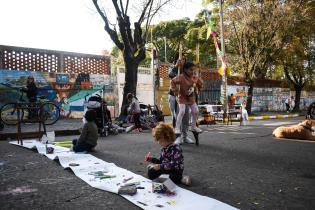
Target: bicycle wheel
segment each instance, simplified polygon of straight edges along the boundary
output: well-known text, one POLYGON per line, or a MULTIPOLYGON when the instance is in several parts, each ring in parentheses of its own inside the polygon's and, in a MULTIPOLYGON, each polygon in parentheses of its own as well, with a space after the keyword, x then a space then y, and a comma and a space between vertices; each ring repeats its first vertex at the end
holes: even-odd
MULTIPOLYGON (((17 107, 16 109, 17 104, 15 103, 9 103, 2 106, 0 112, 0 117, 2 122, 7 125, 17 125, 18 121, 17 107)), ((23 111, 21 111, 21 117, 25 116, 24 115, 23 111)))
POLYGON ((314 102, 311 104, 310 105, 308 109, 308 113, 311 119, 315 119, 315 102, 314 102))
POLYGON ((45 125, 51 125, 55 123, 59 120, 60 116, 60 111, 59 107, 55 104, 51 102, 47 102, 42 105, 40 110, 42 110, 43 111, 42 116, 44 120, 45 125))

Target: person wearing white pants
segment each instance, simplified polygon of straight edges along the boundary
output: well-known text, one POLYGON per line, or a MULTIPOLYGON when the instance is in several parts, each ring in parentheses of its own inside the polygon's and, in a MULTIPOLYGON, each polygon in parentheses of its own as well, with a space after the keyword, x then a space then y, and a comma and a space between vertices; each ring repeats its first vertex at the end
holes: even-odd
POLYGON ((194 63, 186 62, 183 67, 183 73, 179 75, 172 79, 171 84, 171 89, 175 94, 178 98, 178 104, 179 110, 176 121, 175 133, 178 137, 182 134, 180 129, 182 124, 183 117, 185 113, 186 107, 187 106, 191 109, 192 121, 191 127, 194 132, 200 133, 203 131, 199 128, 198 128, 196 123, 198 116, 198 108, 196 102, 196 95, 197 90, 201 89, 202 85, 201 79, 194 73, 195 67, 194 63))
MULTIPOLYGON (((193 144, 194 142, 188 135, 189 121, 190 115, 188 106, 186 106, 185 109, 185 113, 183 117, 181 129, 182 136, 180 138, 176 138, 176 139, 175 143, 178 144, 184 143, 193 144)), ((174 92, 170 89, 168 95, 168 100, 169 106, 171 113, 172 117, 173 125, 174 129, 176 124, 176 119, 178 112, 179 109, 174 92)), ((178 70, 176 66, 174 67, 172 67, 169 72, 169 78, 172 79, 177 76, 178 70)))
POLYGON ((248 117, 248 113, 246 109, 246 101, 243 101, 241 108, 241 112, 243 123, 242 121, 243 125, 247 125, 248 117))

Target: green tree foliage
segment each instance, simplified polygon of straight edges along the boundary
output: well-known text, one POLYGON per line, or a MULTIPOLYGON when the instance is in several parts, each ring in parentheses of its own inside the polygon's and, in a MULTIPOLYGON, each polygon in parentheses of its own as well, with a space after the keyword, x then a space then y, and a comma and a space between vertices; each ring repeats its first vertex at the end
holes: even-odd
MULTIPOLYGON (((244 77, 249 86, 249 90, 247 102, 247 112, 251 112, 252 97, 254 82, 257 78, 264 78, 272 75, 278 78, 284 79, 283 69, 287 70, 285 76, 298 92, 296 96, 296 110, 298 110, 300 92, 303 84, 309 81, 312 74, 314 74, 314 0, 249 0, 245 1, 239 0, 221 0, 224 4, 224 20, 226 45, 230 52, 227 56, 230 65, 232 65, 232 69, 244 77), (286 64, 285 68, 278 65, 280 60, 281 65, 286 64)), ((204 0, 204 4, 218 2, 220 1, 204 0)))
POLYGON ((291 24, 287 25, 287 35, 286 43, 282 50, 278 56, 278 63, 283 69, 283 71, 288 82, 294 87, 295 93, 295 106, 293 111, 298 111, 300 102, 301 92, 304 87, 308 84, 311 85, 314 81, 315 53, 315 25, 314 21, 315 17, 315 5, 314 1, 298 1, 294 3, 287 4, 290 14, 291 20, 291 24))
POLYGON ((275 55, 282 49, 284 37, 283 34, 283 25, 290 23, 287 17, 287 11, 284 5, 279 1, 270 1, 272 0, 260 1, 252 0, 244 1, 226 0, 224 7, 224 25, 227 48, 230 52, 227 56, 229 63, 232 67, 233 71, 238 73, 243 76, 249 87, 246 110, 251 114, 252 94, 253 94, 254 82, 257 78, 265 78, 273 63, 275 55))
MULTIPOLYGON (((199 51, 200 65, 215 68, 216 66, 216 60, 215 49, 212 40, 206 39, 207 26, 205 25, 204 16, 203 12, 200 12, 192 22, 189 18, 185 18, 178 20, 167 21, 151 26, 151 27, 147 42, 151 42, 151 31, 152 33, 152 43, 157 50, 159 57, 160 61, 164 62, 166 60, 169 62, 173 62, 175 56, 179 49, 180 42, 184 43, 183 44, 183 49, 184 53, 188 60, 192 61, 196 61, 196 48, 197 42, 199 45, 199 51), (165 39, 166 41, 166 50, 167 54, 165 60, 165 39)), ((112 54, 114 57, 118 57, 117 49, 113 49, 112 54)), ((144 63, 149 64, 150 62, 150 57, 148 56, 144 63)))

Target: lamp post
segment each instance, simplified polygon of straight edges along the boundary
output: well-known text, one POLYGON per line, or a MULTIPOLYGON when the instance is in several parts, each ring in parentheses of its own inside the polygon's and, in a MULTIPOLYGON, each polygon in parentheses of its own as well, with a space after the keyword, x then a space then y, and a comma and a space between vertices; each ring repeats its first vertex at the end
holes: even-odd
POLYGON ((166 37, 165 36, 163 37, 164 41, 164 49, 165 59, 165 63, 167 63, 167 48, 166 37))
MULTIPOLYGON (((220 32, 221 46, 222 56, 225 61, 225 50, 224 37, 224 33, 223 16, 223 6, 224 0, 219 0, 220 24, 221 34, 220 32)), ((227 79, 226 68, 225 66, 224 68, 222 64, 222 76, 223 90, 224 97, 223 95, 223 100, 224 112, 225 116, 228 111, 227 94, 227 79)))

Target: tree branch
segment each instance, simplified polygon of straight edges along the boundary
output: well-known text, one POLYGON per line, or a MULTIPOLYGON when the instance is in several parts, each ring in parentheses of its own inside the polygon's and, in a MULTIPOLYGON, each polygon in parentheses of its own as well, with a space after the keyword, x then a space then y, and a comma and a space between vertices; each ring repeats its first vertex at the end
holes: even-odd
POLYGON ((285 75, 290 82, 295 85, 296 85, 294 81, 293 80, 290 75, 287 67, 285 65, 284 67, 284 71, 285 75))
POLYGON ((122 0, 120 0, 120 5, 123 17, 124 16, 127 14, 125 14, 124 11, 122 0))
POLYGON ((144 8, 143 9, 142 14, 141 14, 139 19, 138 22, 141 26, 142 21, 143 22, 145 15, 146 11, 148 7, 151 3, 153 0, 148 0, 148 1, 144 8))
POLYGON ((124 20, 125 20, 124 22, 126 26, 125 27, 125 28, 127 35, 128 40, 130 44, 130 47, 133 52, 136 51, 133 46, 134 46, 134 37, 133 39, 132 35, 130 20, 129 16, 126 15, 124 20))
POLYGON ((118 0, 112 0, 116 13, 118 17, 119 19, 119 17, 122 18, 123 18, 122 15, 121 9, 120 11, 117 1, 118 0))
POLYGON ((129 0, 127 0, 125 11, 125 15, 127 15, 127 11, 129 7, 129 0))
POLYGON ((105 12, 102 12, 102 11, 99 6, 97 2, 99 0, 93 0, 93 3, 97 11, 100 15, 104 21, 105 23, 105 28, 104 26, 105 31, 109 34, 112 40, 119 49, 122 50, 124 49, 124 44, 121 42, 120 41, 117 33, 116 30, 114 30, 110 28, 108 19, 105 12))
POLYGON ((149 24, 149 20, 151 19, 149 19, 150 15, 152 9, 153 1, 152 2, 149 9, 147 20, 145 28, 147 28, 145 30, 144 37, 146 40, 146 35, 148 31, 149 24))

